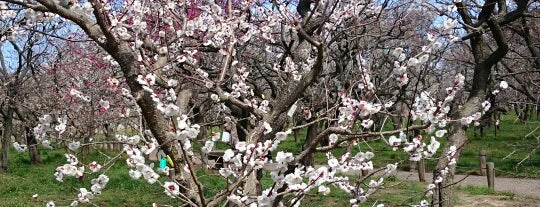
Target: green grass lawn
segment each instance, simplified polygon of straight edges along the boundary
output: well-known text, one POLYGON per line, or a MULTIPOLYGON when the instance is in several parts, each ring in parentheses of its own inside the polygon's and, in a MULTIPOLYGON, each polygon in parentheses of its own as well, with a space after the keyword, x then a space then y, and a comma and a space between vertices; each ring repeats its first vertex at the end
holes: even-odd
MULTIPOLYGON (((86 179, 82 182, 72 177, 65 177, 63 182, 55 181, 53 174, 57 166, 63 165, 65 161, 63 150, 40 150, 43 161, 41 165, 31 165, 27 153, 20 154, 13 151, 10 152, 9 173, 0 175, 0 206, 44 206, 47 201, 52 200, 59 206, 69 205, 76 197, 80 187, 91 188, 90 180, 99 174, 88 174, 86 179), (40 195, 36 200, 31 199, 34 194, 40 195)), ((478 152, 484 149, 487 153, 487 160, 495 162, 497 176, 512 176, 540 178, 540 152, 533 153, 528 160, 524 161, 521 166, 516 166, 519 161, 526 157, 536 142, 536 136, 540 136, 540 130, 534 132, 532 136, 524 137, 530 132, 537 128, 540 124, 535 122, 525 124, 513 121, 515 116, 509 115, 503 117, 500 131, 494 137, 493 128, 488 128, 486 138, 472 137, 472 129, 469 130, 470 142, 464 151, 458 165, 458 171, 462 173, 478 170, 478 152)), ((106 174, 111 178, 105 190, 93 200, 98 206, 150 206, 155 203, 177 206, 179 202, 165 195, 162 187, 156 184, 151 185, 143 180, 133 180, 129 177, 125 159, 121 158, 106 174)), ((389 179, 386 185, 388 189, 382 189, 371 198, 368 207, 377 202, 396 204, 407 204, 417 202, 426 184, 414 182, 401 182, 395 179, 389 179)), ((393 151, 380 140, 367 143, 361 143, 352 150, 375 151, 374 163, 379 166, 408 159, 402 151, 393 151)), ((322 196, 313 191, 303 203, 305 207, 309 202, 309 206, 344 206, 348 204, 349 196, 334 187, 329 195, 322 196)), ((200 171, 196 174, 205 186, 205 195, 209 196, 226 187, 226 182, 219 178, 216 171, 204 172, 200 171)), ((300 153, 302 143, 296 141, 291 137, 277 149, 296 153, 300 153)), ((457 190, 473 195, 493 193, 476 187, 461 187, 457 190)), ((95 152, 89 156, 88 161, 97 161, 101 164, 107 159, 106 155, 95 152)), ((315 156, 317 164, 326 162, 326 156, 322 153, 315 156)), ((269 186, 271 182, 267 172, 263 179, 263 187, 269 186)), ((432 169, 437 160, 427 160, 427 167, 428 172, 432 169)), ((336 149, 333 154, 340 156, 344 149, 336 149)), ((403 162, 402 168, 407 168, 408 162, 403 162)), ((227 147, 221 143, 220 148, 227 147)), ((168 179, 162 176, 161 181, 168 179)), ((302 131, 301 136, 305 135, 302 131)))
MULTIPOLYGON (((478 136, 474 137, 474 127, 469 127, 468 132, 470 140, 463 152, 458 163, 457 168, 458 173, 467 173, 479 171, 479 152, 485 149, 487 162, 495 162, 496 176, 540 178, 540 150, 530 153, 533 148, 540 145, 535 137, 540 136, 540 129, 534 130, 540 126, 540 122, 534 119, 526 123, 515 121, 516 115, 506 115, 502 117, 500 128, 495 137, 494 127, 485 127, 485 137, 480 137, 479 130, 477 132, 478 136), (519 165, 517 164, 528 156, 531 156, 519 165), (524 137, 532 131, 534 131, 530 136, 524 137)), ((394 151, 381 140, 376 140, 365 143, 360 141, 357 146, 353 147, 353 153, 360 151, 372 151, 376 154, 373 159, 374 165, 379 167, 384 166, 388 163, 402 162, 400 169, 405 170, 409 169, 409 164, 407 155, 401 150, 394 151)), ((290 137, 277 149, 288 151, 295 153, 300 153, 303 142, 294 142, 294 138, 290 137)), ((437 162, 435 159, 425 160, 426 166, 426 171, 431 172, 434 168, 437 162)), ((326 162, 326 157, 324 153, 315 154, 315 162, 322 164, 326 162)), ((339 156, 345 152, 343 148, 333 150, 334 155, 339 156)), ((440 140, 442 149, 446 140, 446 136, 440 140)), ((300 137, 305 137, 305 131, 300 131, 300 137)), ((387 124, 386 128, 391 129, 390 124, 387 124)), ((429 140, 429 136, 424 135, 425 139, 429 140)))
MULTIPOLYGON (((88 174, 86 179, 82 182, 73 177, 64 177, 64 182, 59 182, 55 180, 54 174, 56 167, 65 164, 64 152, 60 150, 40 150, 43 161, 41 165, 31 165, 27 153, 10 153, 9 170, 7 174, 0 174, 0 206, 44 206, 46 202, 52 200, 59 206, 68 206, 76 198, 80 188, 86 188, 89 190, 91 185, 90 180, 98 176, 100 174, 88 174), (35 194, 39 194, 38 199, 34 200, 31 197, 35 194)), ((95 197, 94 202, 100 206, 150 206, 154 202, 169 204, 175 204, 176 201, 166 196, 163 192, 163 187, 156 185, 150 185, 143 180, 133 180, 129 177, 125 159, 120 159, 106 174, 109 176, 110 180, 102 194, 95 197)), ((103 163, 106 157, 98 153, 92 153, 88 160, 93 160, 103 163)))
MULTIPOLYGON (((31 165, 27 153, 10 152, 9 170, 7 174, 0 174, 0 206, 43 206, 49 201, 54 201, 57 206, 67 206, 76 198, 80 188, 90 189, 90 180, 100 174, 87 174, 84 182, 72 177, 64 177, 64 182, 56 181, 53 174, 57 166, 65 164, 64 150, 41 150, 43 163, 39 165, 31 165), (37 199, 31 199, 34 194, 39 194, 37 199)), ((154 202, 166 205, 179 206, 179 202, 165 195, 162 187, 156 184, 149 184, 143 180, 132 180, 128 174, 128 169, 122 157, 117 163, 106 172, 110 180, 103 192, 92 200, 97 206, 151 206, 154 202)), ((392 195, 397 192, 401 195, 408 195, 415 193, 421 194, 425 184, 413 182, 400 183, 395 179, 388 179, 388 184, 398 188, 391 191, 381 190, 381 194, 373 197, 368 203, 380 202, 389 203, 403 202, 406 197, 392 195)), ((336 188, 332 188, 331 194, 324 196, 317 194, 316 190, 310 193, 302 203, 312 206, 347 206, 350 199, 349 195, 336 188)), ((205 196, 213 195, 226 187, 226 182, 218 176, 218 171, 198 171, 197 176, 204 186, 205 196)), ((93 160, 103 163, 107 156, 94 151, 89 156, 88 161, 93 160)), ((265 172, 262 181, 263 189, 271 186, 272 182, 268 172, 265 172)), ((160 180, 164 181, 168 179, 162 176, 160 180)), ((356 175, 351 179, 360 179, 356 175)), ((89 204, 80 206, 93 206, 89 204)))

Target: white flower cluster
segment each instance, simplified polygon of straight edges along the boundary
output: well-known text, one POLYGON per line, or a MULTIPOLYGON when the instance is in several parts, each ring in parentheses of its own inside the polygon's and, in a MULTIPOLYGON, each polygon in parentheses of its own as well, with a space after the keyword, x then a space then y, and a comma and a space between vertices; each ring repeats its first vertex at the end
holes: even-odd
POLYGON ((63 117, 57 119, 58 125, 55 126, 55 130, 60 134, 64 133, 66 129, 67 123, 68 119, 67 121, 67 116, 64 115, 63 117))
MULTIPOLYGON (((38 123, 32 130, 37 142, 41 142, 42 146, 48 149, 52 149, 51 143, 50 142, 47 138, 46 133, 50 130, 51 126, 52 118, 50 115, 42 115, 44 116, 38 118, 38 123)), ((17 151, 20 151, 16 146, 17 151)))
POLYGON ((65 164, 56 168, 56 173, 55 171, 54 175, 57 181, 62 182, 63 182, 63 177, 66 176, 70 176, 78 178, 82 176, 84 172, 84 166, 78 166, 79 162, 76 156, 72 154, 65 154, 68 164, 65 164))
MULTIPOLYGON (((224 153, 223 158, 224 162, 231 163, 233 168, 230 166, 222 168, 219 171, 220 175, 227 178, 228 176, 238 177, 250 172, 246 170, 241 172, 235 171, 235 169, 239 169, 246 166, 249 169, 261 169, 268 161, 267 155, 271 152, 276 149, 278 144, 282 141, 286 139, 287 135, 292 132, 288 130, 289 131, 276 133, 276 138, 273 140, 267 140, 264 142, 259 142, 252 144, 248 144, 245 142, 239 142, 235 144, 235 150, 231 149, 227 149, 224 153)), ((276 160, 279 169, 286 169, 288 161, 291 161, 292 154, 288 153, 278 152, 276 160)), ((209 152, 213 147, 214 143, 217 139, 207 140, 202 150, 209 152)))
POLYGON ((180 194, 179 185, 177 183, 173 182, 166 181, 168 182, 164 182, 163 186, 165 189, 164 193, 165 192, 168 196, 175 198, 174 197, 179 195, 180 194))
POLYGON ((33 133, 37 141, 39 142, 41 141, 44 146, 45 145, 43 142, 47 141, 49 144, 48 146, 45 146, 45 147, 49 148, 50 147, 50 142, 49 141, 45 139, 47 131, 49 130, 51 126, 52 118, 50 115, 43 115, 43 116, 38 118, 38 124, 33 129, 33 133))
MULTIPOLYGON (((175 102, 177 97, 174 88, 167 89, 163 92, 157 93, 151 88, 156 84, 156 75, 150 73, 145 76, 139 74, 136 81, 142 86, 144 90, 150 92, 152 99, 156 104, 157 109, 164 115, 167 117, 178 116, 180 115, 180 107, 177 106, 175 102)), ((177 81, 172 79, 168 81, 168 85, 175 85, 177 81)))
MULTIPOLYGON (((428 92, 424 91, 420 93, 420 96, 416 97, 413 105, 413 109, 411 112, 413 120, 420 120, 426 123, 432 123, 434 127, 436 125, 441 128, 446 126, 447 120, 447 116, 450 110, 450 106, 455 97, 457 93, 464 85, 464 81, 465 77, 459 73, 455 78, 454 84, 450 87, 446 88, 447 95, 443 101, 436 101, 436 98, 432 97, 428 92)), ((431 131, 435 128, 430 128, 431 131)))
MULTIPOLYGON (((371 180, 366 190, 350 184, 348 178, 336 176, 337 173, 344 172, 351 170, 373 170, 373 165, 370 159, 375 155, 370 152, 360 152, 351 158, 348 153, 342 156, 339 160, 330 153, 327 154, 328 160, 328 166, 321 166, 316 169, 312 167, 297 166, 293 172, 289 173, 285 173, 287 169, 287 165, 295 159, 292 153, 284 152, 278 152, 275 161, 277 168, 270 172, 271 178, 275 182, 275 186, 264 190, 262 194, 258 196, 256 201, 251 201, 248 197, 234 194, 229 196, 229 200, 239 205, 246 206, 251 202, 256 202, 256 206, 269 206, 274 202, 278 189, 286 185, 287 191, 293 193, 297 198, 301 198, 301 195, 315 189, 324 195, 330 194, 330 188, 325 185, 329 184, 333 184, 351 194, 355 198, 351 200, 351 204, 361 203, 367 200, 367 197, 373 193, 382 186, 383 178, 376 180, 371 180)), ((300 199, 293 199, 290 203, 295 203, 299 205, 300 199)))
POLYGON ((359 81, 358 88, 367 90, 371 90, 375 89, 375 85, 373 83, 371 79, 369 68, 371 68, 367 65, 367 61, 360 55, 358 55, 357 60, 360 64, 359 65, 359 69, 361 77, 361 78, 359 81))
MULTIPOLYGON (((129 174, 132 179, 138 179, 142 176, 148 183, 152 184, 158 181, 159 175, 153 170, 151 166, 145 164, 145 159, 141 151, 136 145, 124 144, 124 151, 128 156, 126 162, 130 168, 129 174)), ((149 148, 154 148, 153 146, 149 148)))
POLYGON ((91 185, 92 183, 91 190, 94 194, 101 194, 101 192, 105 187, 109 180, 108 176, 104 175, 105 174, 101 174, 96 178, 91 180, 91 185))
POLYGON ((448 165, 452 165, 456 164, 456 161, 455 156, 457 152, 457 150, 456 146, 452 145, 449 149, 447 153, 447 157, 449 162, 448 165))
MULTIPOLYGON (((357 115, 362 118, 379 112, 382 108, 382 104, 373 103, 365 101, 359 101, 350 97, 343 93, 340 93, 340 96, 343 106, 339 108, 340 113, 339 114, 339 118, 338 122, 345 125, 354 120, 357 115)), ((365 128, 369 128, 373 124, 372 120, 367 119, 362 121, 362 126, 365 128)))
POLYGON ((241 96, 252 96, 254 95, 253 91, 250 86, 246 84, 246 81, 249 75, 249 71, 244 67, 240 67, 236 70, 240 75, 235 74, 234 76, 233 74, 233 81, 235 81, 235 83, 233 83, 231 87, 233 91, 229 94, 235 98, 239 98, 241 96))
POLYGON ((72 98, 73 97, 79 98, 85 102, 90 102, 91 100, 90 101, 90 96, 86 96, 81 92, 73 88, 73 89, 70 90, 69 94, 72 98))
POLYGON ((17 142, 15 142, 11 145, 14 147, 16 151, 20 153, 26 151, 28 147, 27 146, 26 144, 20 144, 17 142))
POLYGON ((398 147, 402 146, 405 152, 409 153, 409 159, 413 161, 419 161, 420 159, 433 157, 436 152, 440 146, 440 142, 437 141, 436 137, 441 137, 446 133, 446 130, 439 130, 435 133, 436 138, 434 136, 431 137, 430 144, 426 145, 421 138, 421 136, 414 137, 411 142, 407 142, 406 133, 400 132, 399 138, 393 135, 389 137, 388 143, 391 147, 392 145, 394 152, 398 147), (426 147, 427 146, 427 150, 426 147))
POLYGON ((100 164, 95 161, 94 161, 92 162, 88 165, 88 166, 91 172, 94 173, 98 172, 102 167, 100 164))
POLYGON ((145 90, 149 92, 153 92, 154 91, 150 88, 154 85, 155 85, 156 79, 155 75, 151 73, 149 73, 145 76, 141 75, 138 75, 137 80, 137 81, 143 88, 145 90))
POLYGON ((107 112, 110 107, 110 105, 109 101, 107 101, 102 99, 99 101, 100 111, 103 113, 107 112))
MULTIPOLYGON (((291 57, 286 57, 285 60, 284 71, 292 76, 293 80, 298 81, 302 78, 302 75, 299 73, 298 68, 299 68, 297 64, 295 63, 291 57)), ((278 66, 276 65, 274 68, 275 68, 278 66)))

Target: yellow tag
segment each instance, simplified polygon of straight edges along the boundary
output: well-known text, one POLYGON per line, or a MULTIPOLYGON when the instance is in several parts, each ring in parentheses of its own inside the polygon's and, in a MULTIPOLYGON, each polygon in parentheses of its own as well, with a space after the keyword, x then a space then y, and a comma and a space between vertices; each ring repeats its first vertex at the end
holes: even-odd
POLYGON ((262 99, 266 99, 264 94, 261 94, 262 99))
POLYGON ((166 157, 167 161, 167 163, 168 163, 170 167, 174 167, 174 164, 171 158, 167 155, 166 157))

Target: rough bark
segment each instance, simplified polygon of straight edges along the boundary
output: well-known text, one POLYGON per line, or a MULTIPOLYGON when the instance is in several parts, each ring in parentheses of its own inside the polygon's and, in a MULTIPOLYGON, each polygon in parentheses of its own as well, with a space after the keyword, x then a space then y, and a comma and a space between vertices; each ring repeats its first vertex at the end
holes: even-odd
MULTIPOLYGON (((470 40, 471 51, 474 57, 475 64, 472 85, 468 99, 463 106, 453 118, 458 119, 469 116, 481 110, 480 108, 481 104, 486 98, 490 75, 493 67, 500 62, 507 53, 509 49, 505 35, 501 29, 501 25, 505 24, 509 18, 517 19, 514 12, 523 12, 524 9, 521 1, 519 7, 513 12, 508 13, 503 16, 492 16, 492 6, 486 5, 480 13, 478 19, 476 26, 489 28, 491 34, 497 45, 497 49, 491 53, 486 43, 483 34, 474 34, 475 32, 469 28, 468 32, 474 35, 465 36, 470 40)), ((466 129, 458 122, 453 122, 450 126, 448 142, 446 144, 438 161, 437 167, 434 172, 434 181, 439 175, 443 177, 443 182, 439 184, 433 196, 433 204, 440 207, 453 206, 452 196, 453 176, 455 173, 456 164, 448 166, 449 161, 447 155, 448 151, 451 146, 455 146, 457 151, 454 157, 458 163, 460 154, 467 142, 466 129), (444 176, 441 175, 441 171, 445 169, 447 166, 450 173, 444 176)), ((463 3, 457 3, 459 13, 462 19, 465 24, 473 25, 471 15, 463 3)))
POLYGON ((29 154, 30 159, 32 164, 40 164, 42 161, 39 152, 37 140, 36 140, 31 128, 32 127, 26 126, 25 129, 26 137, 26 141, 28 146, 29 154))
MULTIPOLYGON (((313 124, 308 127, 307 130, 305 141, 304 146, 303 144, 303 149, 305 149, 309 146, 319 133, 320 131, 320 127, 322 127, 318 124, 313 124)), ((314 158, 312 153, 307 155, 306 156, 302 162, 303 165, 306 166, 313 166, 314 164, 314 158)))
POLYGON ((4 115, 3 120, 4 131, 1 142, 0 163, 0 173, 7 173, 8 169, 8 161, 9 149, 10 141, 12 133, 13 125, 13 115, 15 111, 15 109, 11 107, 9 107, 4 115))
POLYGON ((180 145, 169 132, 170 131, 166 120, 157 109, 156 104, 151 98, 151 94, 143 90, 142 86, 138 83, 136 79, 139 72, 139 68, 136 63, 134 53, 126 42, 122 42, 117 45, 112 45, 104 47, 107 52, 113 56, 120 66, 124 76, 132 94, 136 99, 138 105, 141 109, 142 114, 146 122, 148 127, 158 142, 164 145, 162 148, 165 153, 170 156, 175 164, 174 168, 177 173, 175 179, 182 185, 181 189, 189 189, 182 193, 186 193, 198 203, 201 201, 195 194, 199 193, 199 190, 192 188, 194 187, 185 174, 183 167, 187 160, 187 155, 181 152, 179 147, 180 145))
MULTIPOLYGON (((455 157, 457 163, 458 161, 462 150, 465 146, 467 141, 466 128, 459 122, 452 122, 450 125, 448 142, 446 144, 441 154, 442 155, 439 159, 433 178, 435 179, 439 176, 444 177, 443 182, 440 183, 435 191, 433 198, 433 202, 434 206, 453 206, 452 196, 453 188, 452 190, 454 180, 453 180, 455 173, 456 165, 448 165, 449 161, 446 156, 449 150, 450 146, 456 146, 457 150, 455 157), (449 173, 445 176, 441 176, 441 170, 445 169, 448 166, 449 173)), ((454 118, 470 116, 478 111, 478 106, 480 106, 484 99, 485 93, 478 93, 476 96, 472 97, 463 105, 462 109, 454 118)))

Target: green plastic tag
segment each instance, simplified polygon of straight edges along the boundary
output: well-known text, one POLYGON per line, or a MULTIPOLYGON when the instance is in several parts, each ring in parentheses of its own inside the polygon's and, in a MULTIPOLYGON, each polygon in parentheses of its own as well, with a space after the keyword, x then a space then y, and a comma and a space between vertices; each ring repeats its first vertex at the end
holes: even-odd
POLYGON ((164 168, 167 166, 167 162, 166 158, 161 158, 159 163, 159 167, 163 169, 164 168))

